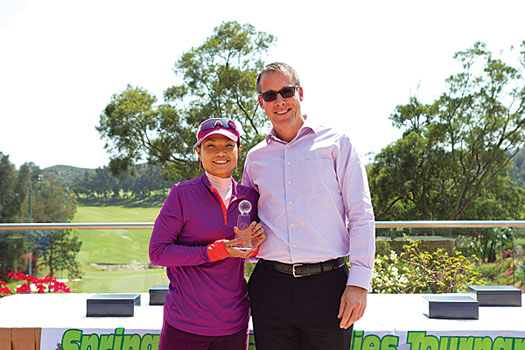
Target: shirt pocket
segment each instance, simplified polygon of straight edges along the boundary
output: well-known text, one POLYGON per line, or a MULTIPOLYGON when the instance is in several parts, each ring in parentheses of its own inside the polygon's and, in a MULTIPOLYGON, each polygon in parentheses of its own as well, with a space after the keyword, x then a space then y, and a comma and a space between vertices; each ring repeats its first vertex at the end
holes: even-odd
POLYGON ((314 159, 306 159, 302 161, 301 174, 301 178, 303 193, 308 196, 320 198, 329 196, 329 193, 336 190, 337 186, 337 179, 332 158, 316 158, 314 159))

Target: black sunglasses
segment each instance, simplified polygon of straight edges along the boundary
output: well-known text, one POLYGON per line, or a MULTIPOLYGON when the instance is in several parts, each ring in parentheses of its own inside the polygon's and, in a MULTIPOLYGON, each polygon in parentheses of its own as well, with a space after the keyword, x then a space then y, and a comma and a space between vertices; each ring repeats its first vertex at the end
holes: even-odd
POLYGON ((279 94, 284 98, 289 98, 294 96, 296 89, 300 86, 296 85, 294 86, 290 86, 284 87, 280 90, 279 91, 269 90, 259 94, 265 102, 269 102, 274 101, 277 97, 278 93, 279 94))

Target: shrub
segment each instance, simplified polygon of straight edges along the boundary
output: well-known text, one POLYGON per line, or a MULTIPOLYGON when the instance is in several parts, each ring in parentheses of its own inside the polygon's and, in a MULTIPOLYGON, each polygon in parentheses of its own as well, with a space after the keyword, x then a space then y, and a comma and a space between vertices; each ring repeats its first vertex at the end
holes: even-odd
POLYGON ((520 265, 523 260, 523 250, 520 246, 504 250, 501 257, 497 259, 492 263, 482 264, 476 268, 489 282, 490 284, 499 285, 514 285, 519 278, 519 273, 520 265))
POLYGON ((431 253, 420 248, 421 240, 414 240, 405 235, 407 242, 399 255, 392 250, 389 255, 380 256, 375 259, 375 272, 372 282, 373 291, 377 293, 449 293, 467 290, 467 285, 475 285, 486 284, 479 278, 481 274, 474 270, 474 261, 478 260, 475 255, 469 258, 456 251, 453 257, 440 247, 431 253))

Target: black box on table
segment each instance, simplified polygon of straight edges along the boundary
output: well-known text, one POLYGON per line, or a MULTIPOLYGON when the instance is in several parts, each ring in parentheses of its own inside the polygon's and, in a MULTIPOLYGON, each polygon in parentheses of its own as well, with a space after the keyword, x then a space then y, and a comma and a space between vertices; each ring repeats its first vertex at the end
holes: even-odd
POLYGON ((130 317, 134 316, 134 305, 140 306, 140 294, 97 294, 87 299, 87 317, 130 317))
POLYGON ((423 296, 428 312, 428 318, 454 319, 479 319, 479 302, 468 295, 430 295, 428 296, 423 296))
POLYGON ((470 296, 479 301, 479 306, 522 306, 522 294, 521 290, 512 286, 468 286, 468 292, 470 296))
POLYGON ((149 305, 164 305, 165 301, 165 298, 167 294, 169 289, 169 285, 154 285, 153 287, 149 289, 149 293, 150 299, 149 305))

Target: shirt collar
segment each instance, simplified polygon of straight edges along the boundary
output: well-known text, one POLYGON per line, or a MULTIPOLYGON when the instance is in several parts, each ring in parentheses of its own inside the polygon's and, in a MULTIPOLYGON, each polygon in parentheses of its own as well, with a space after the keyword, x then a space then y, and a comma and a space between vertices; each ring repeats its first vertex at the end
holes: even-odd
POLYGON ((305 121, 299 130, 296 136, 289 142, 284 141, 278 138, 275 131, 273 127, 271 129, 265 139, 267 144, 268 144, 273 140, 282 143, 290 143, 299 138, 311 132, 316 133, 317 133, 320 128, 320 125, 315 124, 310 121, 306 117, 305 121))

